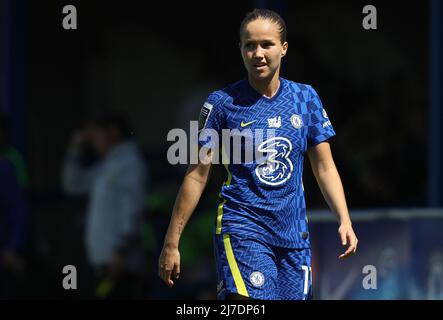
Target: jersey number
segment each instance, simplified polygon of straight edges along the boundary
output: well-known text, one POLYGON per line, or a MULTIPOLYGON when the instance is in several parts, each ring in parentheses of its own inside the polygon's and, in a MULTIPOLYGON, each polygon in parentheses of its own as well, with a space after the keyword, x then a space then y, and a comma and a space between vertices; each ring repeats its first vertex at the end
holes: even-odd
POLYGON ((304 272, 304 280, 303 293, 305 297, 307 297, 309 290, 310 282, 312 282, 312 268, 304 265, 302 265, 302 269, 304 272))

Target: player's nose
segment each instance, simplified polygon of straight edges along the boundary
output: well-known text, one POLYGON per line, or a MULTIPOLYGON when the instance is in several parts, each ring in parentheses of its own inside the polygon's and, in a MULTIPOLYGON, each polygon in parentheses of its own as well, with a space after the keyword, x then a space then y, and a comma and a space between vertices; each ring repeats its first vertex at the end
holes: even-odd
POLYGON ((261 60, 264 56, 263 51, 260 46, 257 46, 253 53, 253 57, 258 60, 261 60))

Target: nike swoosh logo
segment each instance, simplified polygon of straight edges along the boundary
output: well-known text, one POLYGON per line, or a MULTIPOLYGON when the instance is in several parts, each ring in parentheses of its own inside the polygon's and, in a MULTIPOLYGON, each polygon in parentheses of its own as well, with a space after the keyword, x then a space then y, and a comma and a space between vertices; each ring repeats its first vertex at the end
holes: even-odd
POLYGON ((255 120, 245 123, 242 121, 240 125, 242 126, 240 127, 245 127, 257 121, 258 120, 255 120))

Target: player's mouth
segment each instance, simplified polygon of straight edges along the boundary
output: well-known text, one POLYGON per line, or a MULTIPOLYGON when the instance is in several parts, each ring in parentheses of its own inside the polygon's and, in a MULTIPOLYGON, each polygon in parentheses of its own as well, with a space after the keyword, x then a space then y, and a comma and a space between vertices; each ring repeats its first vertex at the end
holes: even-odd
POLYGON ((263 62, 257 62, 259 63, 254 63, 253 65, 256 70, 262 70, 266 68, 267 66, 267 64, 263 62))

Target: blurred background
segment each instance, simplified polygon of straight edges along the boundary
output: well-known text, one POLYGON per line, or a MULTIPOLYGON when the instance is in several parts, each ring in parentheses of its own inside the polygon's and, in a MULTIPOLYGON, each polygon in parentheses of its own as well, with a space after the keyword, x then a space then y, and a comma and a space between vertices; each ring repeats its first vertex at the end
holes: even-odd
POLYGON ((287 23, 289 50, 283 64, 282 76, 294 81, 311 84, 320 95, 337 134, 332 144, 334 158, 344 184, 347 200, 360 242, 358 255, 342 263, 337 260, 340 250, 335 219, 329 211, 307 163, 305 167, 304 182, 314 255, 314 296, 318 299, 443 299, 443 173, 442 169, 443 135, 440 124, 443 120, 443 25, 443 7, 440 1, 371 1, 377 10, 377 30, 365 30, 362 26, 364 1, 231 1, 198 3, 163 1, 127 1, 115 3, 104 1, 50 1, 0 0, 0 299, 95 299, 118 298, 157 299, 214 299, 216 285, 212 243, 212 226, 216 215, 217 195, 225 176, 222 167, 217 169, 182 237, 182 277, 173 290, 167 288, 157 276, 157 261, 175 197, 186 169, 184 165, 171 166, 167 161, 167 133, 175 127, 189 131, 189 120, 197 120, 202 103, 211 91, 219 89, 246 76, 238 47, 238 27, 246 13, 256 7, 273 9, 280 13, 287 23), (364 265, 374 265, 379 273, 377 290, 363 290, 364 265), (64 5, 74 5, 77 10, 77 30, 65 30, 62 26, 64 5), (77 290, 64 290, 62 268, 71 264, 77 268, 77 290))

